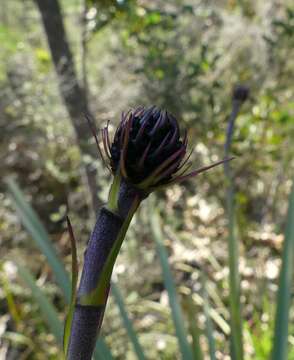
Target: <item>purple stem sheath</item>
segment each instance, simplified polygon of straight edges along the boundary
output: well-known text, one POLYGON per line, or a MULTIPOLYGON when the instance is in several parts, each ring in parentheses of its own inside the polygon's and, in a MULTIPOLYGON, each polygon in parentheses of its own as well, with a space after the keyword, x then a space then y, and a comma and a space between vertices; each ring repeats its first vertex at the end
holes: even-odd
POLYGON ((118 198, 118 212, 115 213, 104 207, 101 210, 90 238, 84 256, 84 265, 77 295, 77 299, 72 322, 71 331, 67 355, 67 360, 91 360, 95 345, 101 326, 108 295, 110 284, 105 295, 105 303, 100 306, 86 306, 79 303, 80 298, 90 293, 96 288, 104 266, 111 250, 133 203, 139 199, 142 200, 143 196, 136 190, 124 182, 121 182, 118 198))

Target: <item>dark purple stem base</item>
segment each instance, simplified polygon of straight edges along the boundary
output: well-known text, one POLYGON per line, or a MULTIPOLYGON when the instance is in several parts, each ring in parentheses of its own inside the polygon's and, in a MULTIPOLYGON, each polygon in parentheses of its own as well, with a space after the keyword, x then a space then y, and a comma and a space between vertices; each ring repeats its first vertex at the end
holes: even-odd
POLYGON ((118 199, 118 212, 114 213, 105 208, 102 208, 99 215, 92 233, 85 253, 83 270, 77 295, 77 300, 72 321, 71 332, 67 355, 67 360, 91 360, 97 338, 102 322, 108 295, 109 286, 105 295, 105 303, 100 306, 86 306, 79 303, 80 298, 90 293, 96 288, 104 266, 120 231, 122 226, 135 199, 142 198, 141 194, 133 188, 122 182, 120 187, 118 199))
POLYGON ((99 328, 100 328, 103 318, 105 306, 98 307, 92 306, 86 306, 76 305, 74 315, 72 327, 71 332, 71 341, 69 346, 68 355, 68 359, 73 360, 91 360, 92 354, 94 350, 99 328))

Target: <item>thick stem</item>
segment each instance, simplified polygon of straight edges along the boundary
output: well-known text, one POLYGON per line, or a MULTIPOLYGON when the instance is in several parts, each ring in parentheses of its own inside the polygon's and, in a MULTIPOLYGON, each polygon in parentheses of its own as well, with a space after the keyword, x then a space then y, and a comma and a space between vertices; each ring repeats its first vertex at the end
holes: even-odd
POLYGON ((115 259, 133 215, 138 207, 142 197, 135 189, 122 182, 119 188, 117 200, 117 211, 108 210, 107 208, 102 208, 99 215, 94 229, 91 235, 85 254, 84 265, 77 296, 77 302, 75 307, 67 356, 68 360, 90 360, 94 349, 95 344, 102 322, 110 285, 110 278, 115 259))

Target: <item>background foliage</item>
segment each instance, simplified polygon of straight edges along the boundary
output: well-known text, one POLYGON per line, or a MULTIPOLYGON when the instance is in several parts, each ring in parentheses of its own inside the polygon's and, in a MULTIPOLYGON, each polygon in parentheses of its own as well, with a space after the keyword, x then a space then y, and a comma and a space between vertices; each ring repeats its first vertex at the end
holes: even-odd
MULTIPOLYGON (((99 128, 109 120, 114 125, 118 122, 121 112, 133 106, 154 104, 172 111, 188 129, 195 167, 222 158, 227 121, 231 108, 231 88, 237 83, 247 84, 251 90, 251 95, 236 123, 232 151, 236 158, 232 164, 236 187, 236 215, 240 252, 241 296, 246 359, 268 359, 271 346, 278 277, 289 193, 293 176, 293 55, 294 9, 290 1, 232 1, 183 0, 161 1, 99 1, 61 0, 63 17, 79 80, 87 90, 89 105, 99 128)), ((98 159, 80 153, 71 124, 58 89, 57 80, 36 4, 31 0, 3 2, 0 17, 0 125, 1 179, 15 178, 45 226, 58 253, 69 271, 71 267, 70 243, 66 227, 65 214, 68 206, 78 244, 78 253, 80 261, 93 223, 84 178, 83 165, 89 163, 97 169, 98 196, 102 203, 107 197, 109 175, 98 159)), ((208 355, 208 343, 203 335, 206 325, 202 302, 204 296, 201 272, 205 274, 207 293, 211 308, 218 359, 226 359, 228 355, 228 262, 225 196, 226 180, 221 167, 195 179, 157 195, 156 206, 163 219, 163 238, 182 307, 188 324, 190 316, 187 298, 191 295, 204 353, 208 355)), ((4 182, 1 181, 0 194, 1 261, 0 266, 0 359, 60 359, 60 348, 40 314, 40 310, 29 289, 16 273, 16 264, 29 270, 57 309, 62 321, 65 313, 65 300, 44 257, 21 224, 4 182)), ((150 359, 179 359, 179 351, 156 250, 150 228, 148 207, 143 205, 132 225, 116 265, 114 278, 118 281, 125 304, 141 345, 150 359)), ((102 334, 116 359, 133 359, 134 352, 119 314, 119 309, 111 297, 102 334)), ((293 359, 294 332, 292 307, 289 335, 290 352, 289 359, 293 359)))

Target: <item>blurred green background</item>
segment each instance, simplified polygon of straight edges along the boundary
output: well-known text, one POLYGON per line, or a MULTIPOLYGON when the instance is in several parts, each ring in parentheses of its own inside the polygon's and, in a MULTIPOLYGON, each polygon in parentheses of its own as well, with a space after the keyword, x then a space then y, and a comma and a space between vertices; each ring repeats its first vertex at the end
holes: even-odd
MULTIPOLYGON (((60 14, 51 4, 50 15, 62 20, 66 32, 62 37, 57 26, 51 30, 53 49, 49 47, 37 2, 30 0, 2 0, 0 16, 0 143, 1 169, 0 200, 0 359, 61 359, 61 351, 30 290, 17 273, 18 264, 30 271, 40 287, 58 310, 62 322, 65 314, 65 300, 48 263, 21 222, 6 185, 7 181, 15 180, 40 218, 67 270, 71 269, 71 252, 65 217, 68 208, 78 243, 78 252, 80 263, 94 220, 93 211, 106 201, 111 176, 101 162, 84 115, 90 113, 99 129, 110 120, 112 130, 120 119, 121 112, 131 107, 154 104, 175 113, 182 128, 188 128, 194 168, 223 158, 226 129, 231 107, 232 88, 237 84, 244 84, 250 87, 250 96, 236 121, 231 153, 236 157, 231 166, 234 174, 236 227, 240 250, 239 264, 242 293, 241 297, 246 359, 268 359, 271 346, 277 287, 289 194, 293 177, 294 131, 293 103, 294 37, 294 7, 291 1, 238 0, 220 1, 201 0, 137 1, 59 0, 60 14), (58 63, 55 68, 51 57, 54 52, 58 63), (62 54, 66 43, 72 52, 62 54)), ((161 212, 163 238, 184 316, 189 324, 189 311, 184 302, 188 294, 193 294, 201 345, 207 355, 208 344, 202 333, 205 323, 202 306, 203 291, 200 272, 205 273, 207 291, 213 313, 214 333, 216 341, 216 359, 229 359, 228 332, 228 272, 227 225, 225 202, 227 183, 221 166, 196 178, 157 194, 153 203, 161 212)), ((150 228, 148 207, 143 203, 130 228, 115 267, 114 278, 118 283, 127 311, 147 359, 180 359, 179 351, 155 245, 150 228)), ((115 301, 110 297, 102 332, 105 341, 116 359, 134 359, 135 355, 115 301)), ((294 316, 292 307, 289 332, 289 359, 294 359, 294 316)))

